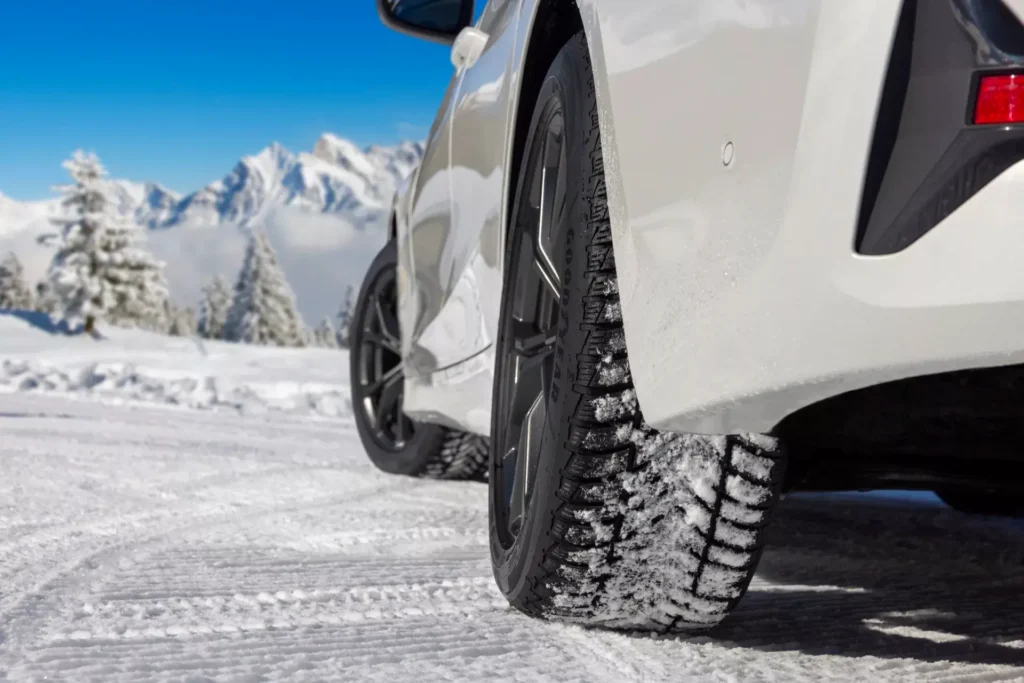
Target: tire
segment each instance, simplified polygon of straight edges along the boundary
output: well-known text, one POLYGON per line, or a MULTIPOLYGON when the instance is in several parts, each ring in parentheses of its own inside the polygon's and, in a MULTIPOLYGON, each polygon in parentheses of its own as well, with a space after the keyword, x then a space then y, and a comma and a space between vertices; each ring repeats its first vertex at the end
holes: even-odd
POLYGON ((530 615, 595 626, 665 632, 708 629, 725 617, 745 592, 760 556, 764 530, 779 495, 785 460, 777 439, 758 435, 712 437, 659 433, 645 426, 633 391, 621 314, 604 179, 598 115, 587 45, 581 32, 559 52, 544 81, 529 130, 513 208, 496 356, 490 480, 490 542, 494 577, 512 606, 530 615), (540 150, 540 138, 551 140, 559 107, 563 113, 560 149, 564 151, 565 202, 552 190, 552 214, 547 219, 541 198, 539 225, 551 226, 546 237, 531 221, 532 158, 547 159, 555 153, 540 150), (555 329, 542 328, 540 313, 528 325, 522 311, 542 309, 529 303, 529 272, 542 269, 545 238, 559 257, 560 284, 555 329), (516 411, 526 404, 517 393, 528 377, 531 334, 555 337, 539 395, 521 420, 516 411), (530 268, 519 266, 533 253, 530 268))
POLYGON ((437 425, 411 421, 401 410, 403 385, 397 312, 397 291, 395 286, 397 255, 396 242, 390 241, 373 261, 365 278, 352 316, 350 344, 350 380, 353 412, 359 436, 370 459, 376 467, 387 473, 427 478, 484 481, 487 473, 489 441, 484 437, 437 425), (386 400, 388 410, 394 408, 392 417, 383 427, 374 420, 386 400), (371 365, 386 368, 373 377, 371 365), (375 384, 385 375, 389 378, 375 389, 375 384))
POLYGON ((1019 517, 1024 515, 1024 505, 1017 497, 996 491, 987 492, 972 490, 954 490, 935 491, 936 495, 947 505, 957 511, 965 514, 1010 517, 1019 517))

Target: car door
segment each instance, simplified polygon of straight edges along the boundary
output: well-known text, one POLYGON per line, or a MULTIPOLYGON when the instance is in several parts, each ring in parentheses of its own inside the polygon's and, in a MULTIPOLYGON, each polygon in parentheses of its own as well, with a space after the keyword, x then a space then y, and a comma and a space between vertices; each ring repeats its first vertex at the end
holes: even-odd
POLYGON ((424 331, 436 317, 444 297, 445 285, 442 280, 440 264, 444 245, 451 233, 450 133, 453 100, 461 75, 456 75, 451 81, 425 143, 424 154, 413 180, 406 200, 407 212, 402 221, 399 217, 398 246, 399 271, 409 279, 401 288, 399 316, 402 329, 411 331, 404 341, 409 345, 404 351, 408 373, 425 377, 441 366, 432 351, 422 346, 420 340, 424 331))
POLYGON ((419 309, 413 353, 418 371, 445 369, 480 354, 492 344, 497 326, 497 315, 500 292, 501 211, 504 187, 504 162, 507 146, 510 83, 506 72, 512 55, 520 0, 492 0, 484 8, 473 30, 484 33, 485 45, 475 61, 455 74, 446 103, 447 131, 437 133, 447 136, 447 150, 433 150, 438 159, 447 152, 448 166, 441 181, 441 170, 433 166, 428 178, 420 180, 424 186, 423 195, 441 199, 447 183, 448 209, 423 206, 413 229, 412 248, 419 309), (429 194, 424 190, 427 183, 440 183, 429 194))

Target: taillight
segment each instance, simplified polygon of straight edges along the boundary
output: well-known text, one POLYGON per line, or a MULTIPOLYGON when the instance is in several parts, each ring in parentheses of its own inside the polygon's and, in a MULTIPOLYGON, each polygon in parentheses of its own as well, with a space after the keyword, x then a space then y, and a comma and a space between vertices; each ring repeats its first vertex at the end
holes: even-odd
POLYGON ((1024 122, 1024 74, 983 76, 979 82, 974 114, 974 124, 1007 124, 1024 122))

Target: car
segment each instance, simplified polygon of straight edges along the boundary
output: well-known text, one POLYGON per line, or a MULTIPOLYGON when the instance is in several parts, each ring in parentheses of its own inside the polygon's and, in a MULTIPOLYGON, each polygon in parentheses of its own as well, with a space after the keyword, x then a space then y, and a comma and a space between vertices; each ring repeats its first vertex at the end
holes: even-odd
POLYGON ((369 269, 356 308, 351 354, 352 397, 359 432, 372 461, 383 470, 404 475, 488 481, 491 559, 497 584, 512 606, 530 615, 594 626, 671 632, 708 630, 734 609, 752 580, 778 500, 789 491, 912 489, 935 491, 955 508, 974 513, 1016 514, 1024 481, 1024 279, 1019 268, 1024 242, 1024 2, 1005 0, 799 0, 492 0, 481 7, 468 0, 376 0, 385 24, 402 32, 451 45, 455 70, 417 169, 395 194, 388 243, 369 269))

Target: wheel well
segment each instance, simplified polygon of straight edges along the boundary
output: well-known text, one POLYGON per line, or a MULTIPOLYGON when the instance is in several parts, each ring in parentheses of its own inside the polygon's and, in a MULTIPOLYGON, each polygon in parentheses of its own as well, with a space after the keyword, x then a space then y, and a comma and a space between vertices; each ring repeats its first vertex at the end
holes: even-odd
POLYGON ((529 39, 521 73, 523 77, 515 121, 511 165, 509 171, 509 193, 506 199, 508 213, 511 214, 525 143, 535 104, 548 69, 563 46, 584 27, 576 0, 540 0, 529 39))
POLYGON ((396 215, 393 210, 392 212, 390 212, 388 232, 388 237, 389 241, 393 240, 397 238, 397 219, 396 215))

